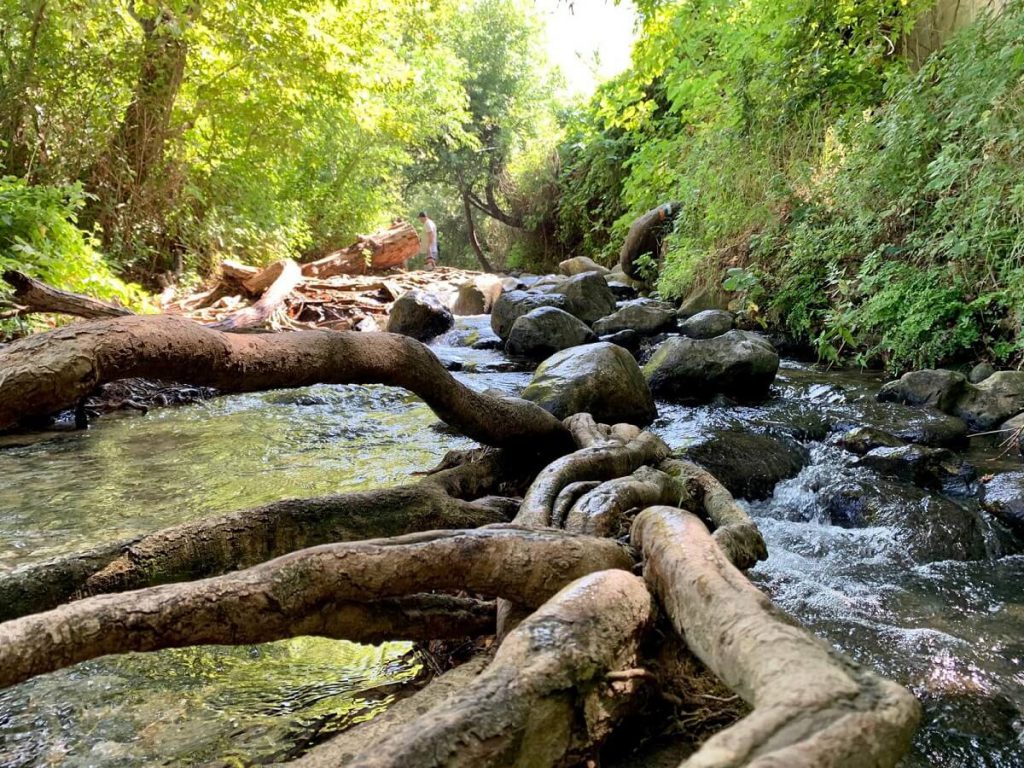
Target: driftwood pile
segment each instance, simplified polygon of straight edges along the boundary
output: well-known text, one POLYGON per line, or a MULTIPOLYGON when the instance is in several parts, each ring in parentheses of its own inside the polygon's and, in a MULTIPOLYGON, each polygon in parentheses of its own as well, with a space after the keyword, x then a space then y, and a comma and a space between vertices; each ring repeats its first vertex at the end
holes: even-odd
POLYGON ((163 304, 164 313, 184 315, 220 330, 238 330, 263 326, 273 330, 324 328, 335 330, 375 330, 383 328, 392 303, 401 295, 415 288, 428 288, 436 294, 456 293, 459 285, 481 273, 441 266, 433 271, 390 271, 372 275, 337 275, 329 277, 305 277, 306 266, 287 261, 277 262, 262 270, 232 262, 223 262, 218 280, 213 285, 199 292, 163 304))
MULTIPOLYGON (((457 294, 458 286, 481 273, 445 267, 428 272, 406 271, 405 266, 418 250, 418 237, 412 226, 400 221, 372 235, 360 236, 355 243, 304 265, 287 258, 261 269, 234 261, 224 261, 212 282, 197 292, 179 297, 171 286, 158 297, 162 313, 182 315, 221 331, 238 331, 264 328, 274 330, 325 328, 333 330, 377 330, 384 326, 391 304, 401 295, 415 288, 428 288, 438 295, 457 294)), ((53 287, 11 269, 2 278, 14 289, 9 310, 0 316, 16 316, 37 313, 52 313, 94 319, 132 315, 131 310, 53 287)))

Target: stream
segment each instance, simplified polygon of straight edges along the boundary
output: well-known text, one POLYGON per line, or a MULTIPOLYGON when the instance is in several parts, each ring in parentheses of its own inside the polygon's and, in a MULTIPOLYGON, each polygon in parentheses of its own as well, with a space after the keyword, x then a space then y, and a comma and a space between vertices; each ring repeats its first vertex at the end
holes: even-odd
MULTIPOLYGON (((752 579, 804 625, 851 656, 910 688, 924 703, 924 721, 904 766, 978 766, 1005 768, 1024 765, 1024 557, 969 496, 926 493, 908 484, 881 478, 833 443, 828 434, 839 425, 919 418, 912 410, 874 402, 880 379, 868 374, 827 371, 784 361, 769 401, 757 407, 685 406, 661 402, 653 430, 677 450, 705 439, 719 429, 737 428, 798 439, 810 457, 800 474, 777 485, 771 498, 744 503, 762 528, 771 557, 751 571, 752 579), (942 557, 942 542, 960 534, 940 529, 950 504, 976 521, 982 533, 984 558, 963 562, 942 557), (881 511, 872 526, 849 528, 833 524, 835 499, 853 487, 881 511), (923 519, 939 546, 930 550, 912 544, 923 519)), ((433 466, 447 450, 473 445, 442 425, 416 396, 379 386, 318 386, 304 389, 221 397, 193 406, 102 417, 86 431, 0 437, 0 570, 185 521, 283 498, 386 487, 407 481, 409 473, 433 466)), ((97 659, 0 691, 0 766, 237 766, 285 761, 325 735, 378 714, 392 700, 394 687, 419 671, 407 643, 370 647, 312 637, 254 646, 189 648, 97 659)), ((434 349, 470 387, 517 393, 531 378, 498 353, 465 346, 490 335, 487 317, 459 318, 457 328, 434 343, 434 349)), ((1019 468, 1021 460, 1000 456, 995 445, 977 444, 967 456, 981 474, 1019 468)))

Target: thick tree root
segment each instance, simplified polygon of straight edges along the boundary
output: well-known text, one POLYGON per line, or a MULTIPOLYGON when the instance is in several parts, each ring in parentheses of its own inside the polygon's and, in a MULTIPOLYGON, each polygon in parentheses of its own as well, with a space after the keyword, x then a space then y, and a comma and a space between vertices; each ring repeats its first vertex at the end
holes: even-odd
POLYGON ((348 765, 371 744, 381 741, 391 732, 403 727, 435 708, 447 708, 448 702, 473 682, 474 678, 485 669, 490 659, 487 655, 479 655, 431 680, 425 687, 411 696, 395 702, 385 712, 374 718, 360 723, 316 747, 304 756, 288 764, 297 768, 335 768, 348 765))
POLYGON ((397 729, 389 730, 381 741, 365 745, 362 753, 345 764, 359 768, 461 766, 551 766, 574 764, 605 738, 637 684, 632 680, 611 684, 606 674, 633 666, 638 644, 653 615, 652 600, 642 581, 624 571, 608 571, 583 577, 563 589, 510 633, 487 669, 437 707, 397 729))
POLYGON ((167 528, 128 542, 117 543, 35 564, 0 574, 0 622, 52 608, 76 598, 210 576, 244 568, 306 547, 335 542, 394 536, 426 530, 468 528, 509 521, 518 512, 518 500, 488 496, 469 502, 461 499, 506 489, 520 492, 534 468, 501 451, 490 449, 456 453, 443 470, 433 472, 414 485, 316 498, 286 500, 167 528))
POLYGON ((435 590, 467 590, 475 594, 506 597, 525 605, 538 605, 575 578, 603 569, 631 569, 633 560, 626 548, 612 541, 554 531, 538 531, 506 526, 463 531, 422 533, 388 539, 321 546, 288 555, 246 570, 206 580, 154 587, 133 592, 92 597, 0 625, 0 686, 12 685, 30 677, 106 654, 203 644, 235 644, 260 642, 292 636, 306 622, 318 627, 318 614, 333 613, 345 602, 367 602, 435 590))
POLYGON ((919 705, 908 691, 835 653, 830 647, 787 619, 732 565, 696 516, 673 507, 650 507, 634 521, 633 536, 646 558, 644 576, 675 626, 693 652, 730 687, 754 707, 754 713, 707 741, 698 753, 683 763, 686 768, 727 768, 749 766, 800 768, 894 766, 906 751, 919 718, 919 705))
POLYGON ((722 549, 731 563, 741 570, 746 570, 768 557, 767 547, 759 530, 751 518, 737 503, 732 495, 713 475, 697 465, 687 461, 668 459, 660 465, 660 469, 678 480, 683 491, 682 503, 669 505, 683 507, 700 512, 712 526, 714 539, 722 549))
POLYGON ((659 438, 648 432, 641 432, 637 437, 624 444, 616 440, 596 444, 576 451, 553 462, 542 470, 524 498, 520 511, 515 520, 517 524, 535 527, 550 526, 553 520, 553 511, 559 495, 569 484, 591 480, 609 480, 628 475, 644 464, 657 464, 669 455, 669 449, 659 438))
POLYGON ((571 437, 561 422, 535 404, 515 398, 496 397, 475 392, 452 377, 428 348, 408 337, 393 334, 319 331, 272 334, 228 334, 205 328, 183 318, 161 315, 128 317, 78 324, 21 339, 0 350, 0 430, 28 417, 47 415, 72 406, 100 384, 129 377, 155 378, 216 387, 220 392, 239 392, 305 386, 321 383, 379 383, 402 387, 419 395, 440 418, 467 436, 488 445, 517 447, 520 451, 557 455, 571 448, 571 437))
POLYGON ((684 494, 680 482, 665 473, 647 466, 642 466, 630 475, 603 483, 582 497, 573 505, 565 519, 564 528, 573 532, 605 537, 618 535, 629 511, 656 505, 678 506, 684 494))

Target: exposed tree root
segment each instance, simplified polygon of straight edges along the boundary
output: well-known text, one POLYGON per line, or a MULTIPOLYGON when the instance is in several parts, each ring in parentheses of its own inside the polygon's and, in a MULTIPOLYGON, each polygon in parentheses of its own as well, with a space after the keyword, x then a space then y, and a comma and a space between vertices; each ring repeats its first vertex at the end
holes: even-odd
POLYGON ((612 541, 558 532, 498 526, 467 531, 421 533, 387 539, 321 546, 293 553, 249 569, 205 580, 160 586, 132 592, 91 597, 0 625, 0 687, 104 654, 203 644, 235 644, 260 642, 292 636, 296 626, 323 612, 334 612, 343 603, 373 601, 434 590, 467 590, 476 594, 507 597, 520 604, 537 606, 574 578, 608 568, 630 569, 633 561, 626 548, 612 541))
POLYGON ((730 768, 734 766, 823 767, 894 766, 907 749, 919 718, 919 704, 905 689, 838 655, 831 648, 788 620, 731 564, 697 516, 671 507, 652 507, 639 514, 632 532, 646 559, 644 575, 678 631, 696 655, 729 686, 755 707, 752 714, 715 736, 683 764, 687 768, 730 768))
POLYGON ((628 512, 654 505, 679 505, 684 494, 679 481, 661 471, 642 465, 630 475, 603 483, 582 497, 573 505, 564 522, 564 528, 569 531, 604 537, 618 535, 628 512))
POLYGON ((0 622, 49 609, 76 598, 210 576, 251 566, 305 547, 335 542, 400 535, 425 530, 468 528, 509 521, 518 512, 519 500, 487 495, 470 502, 463 499, 497 491, 520 492, 535 470, 535 463, 492 449, 454 452, 445 469, 435 471, 414 485, 314 498, 287 500, 173 526, 139 538, 65 556, 0 574, 0 622))
POLYGON ((617 441, 609 441, 578 450, 553 462, 542 470, 524 498, 520 511, 515 520, 517 524, 537 527, 551 525, 553 509, 561 491, 572 483, 590 480, 609 480, 630 474, 643 464, 657 464, 669 455, 669 449, 659 438, 648 432, 643 432, 624 445, 617 441))
POLYGON ((608 571, 583 577, 562 590, 508 634, 488 668, 438 706, 398 728, 387 731, 382 740, 364 746, 362 753, 346 764, 360 768, 458 766, 550 766, 574 764, 606 737, 637 684, 633 679, 610 684, 606 673, 633 666, 639 641, 652 618, 652 600, 642 581, 623 571, 608 571))
POLYGON ((669 506, 680 506, 702 513, 713 528, 713 537, 733 565, 742 570, 746 570, 768 557, 767 547, 757 526, 745 511, 739 506, 730 492, 710 473, 692 462, 670 459, 662 463, 660 469, 678 479, 683 492, 682 503, 669 506))
POLYGON ((402 387, 420 395, 441 419, 480 443, 558 455, 572 445, 569 433, 559 420, 535 404, 515 398, 499 398, 475 392, 452 377, 427 347, 408 337, 393 334, 317 331, 274 334, 228 334, 201 327, 188 319, 161 315, 128 317, 79 324, 27 337, 0 349, 0 430, 24 418, 50 414, 72 406, 101 383, 132 377, 164 379, 212 386, 223 392, 238 392, 313 385, 317 383, 379 383, 402 387))
POLYGON ((368 721, 360 723, 313 749, 308 754, 289 764, 297 768, 335 768, 348 765, 371 744, 381 741, 391 732, 403 727, 435 708, 446 708, 449 701, 473 682, 474 678, 484 670, 490 659, 487 655, 480 655, 434 678, 422 689, 411 696, 397 701, 382 714, 368 721))

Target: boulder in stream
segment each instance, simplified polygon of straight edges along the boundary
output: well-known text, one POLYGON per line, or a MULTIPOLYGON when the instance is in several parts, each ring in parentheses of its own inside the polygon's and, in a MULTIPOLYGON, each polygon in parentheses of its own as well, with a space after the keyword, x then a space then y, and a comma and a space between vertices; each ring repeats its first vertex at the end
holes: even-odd
POLYGON ((605 275, 610 273, 609 269, 598 264, 588 257, 582 256, 566 259, 559 263, 559 270, 561 274, 568 276, 573 276, 589 272, 595 272, 601 275, 605 275))
POLYGON ((733 314, 725 310, 709 309, 700 312, 684 320, 680 325, 680 329, 683 334, 691 338, 700 339, 714 338, 727 332, 733 328, 735 320, 733 314))
POLYGON ((651 299, 637 299, 622 303, 616 311, 596 321, 593 325, 594 331, 600 335, 614 334, 627 329, 642 335, 652 335, 675 326, 676 320, 674 307, 669 303, 651 299))
POLYGON ((969 484, 977 477, 974 467, 946 449, 907 444, 895 447, 882 446, 870 450, 858 461, 859 465, 868 467, 884 475, 899 478, 923 487, 965 495, 969 490, 969 484))
POLYGON ((951 413, 962 396, 967 386, 966 378, 960 373, 943 369, 926 369, 907 373, 897 380, 888 382, 882 386, 878 394, 878 400, 884 402, 898 402, 906 405, 919 406, 930 406, 947 413, 951 413))
POLYGON ((743 401, 757 400, 766 396, 779 368, 779 357, 772 345, 759 334, 734 330, 710 339, 693 339, 685 337, 671 337, 658 347, 643 370, 652 390, 656 395, 672 399, 702 401, 721 393, 743 401))
POLYGON ((506 344, 507 354, 541 360, 559 351, 595 341, 597 337, 591 329, 579 319, 565 311, 554 307, 539 307, 516 319, 513 325, 506 344))
POLYGON ((561 351, 544 361, 538 368, 531 382, 522 393, 522 397, 538 404, 559 418, 582 412, 589 412, 597 422, 611 424, 622 422, 643 426, 652 423, 657 413, 652 395, 637 363, 626 349, 610 343, 598 342, 561 351))
POLYGON ((418 289, 414 289, 400 296, 392 306, 387 324, 387 332, 406 335, 421 341, 426 341, 447 331, 454 326, 454 318, 451 312, 434 294, 418 289))
POLYGON ((847 450, 859 455, 864 455, 877 448, 884 447, 894 448, 905 445, 905 441, 896 436, 884 431, 870 427, 858 427, 844 434, 839 438, 838 443, 847 450))
POLYGON ((451 310, 456 315, 464 316, 490 313, 496 300, 504 290, 503 279, 496 275, 485 274, 476 276, 460 285, 451 310))
POLYGON ((686 449, 684 453, 686 458, 699 464, 713 474, 735 497, 754 500, 770 497, 778 481, 795 476, 806 464, 809 455, 804 448, 769 436, 731 429, 716 432, 705 442, 686 449))
POLYGON ((592 272, 588 272, 565 279, 555 290, 556 293, 564 296, 567 302, 565 309, 589 325, 615 311, 616 307, 616 300, 602 275, 592 272))
POLYGON ((982 485, 981 494, 981 502, 983 507, 1006 525, 1019 537, 1024 537, 1024 471, 999 473, 982 485))
POLYGON ((965 391, 952 411, 974 429, 981 430, 989 430, 1024 410, 1024 371, 997 371, 976 385, 967 384, 965 391))
POLYGON ((515 321, 520 317, 539 307, 556 307, 560 309, 567 309, 568 303, 564 296, 557 294, 546 294, 516 290, 502 293, 496 300, 491 313, 491 328, 502 340, 507 340, 515 321))

